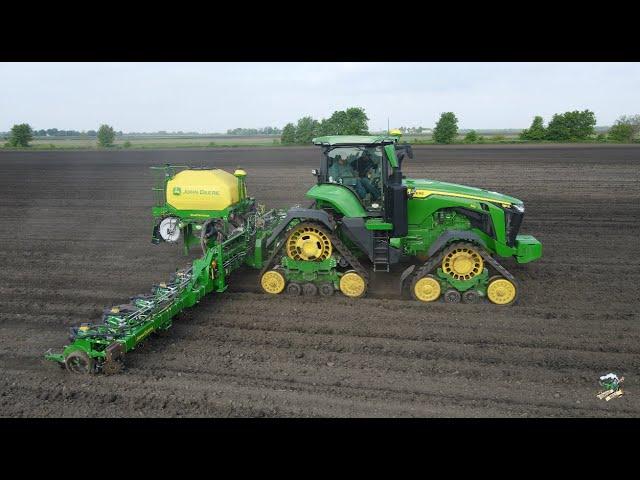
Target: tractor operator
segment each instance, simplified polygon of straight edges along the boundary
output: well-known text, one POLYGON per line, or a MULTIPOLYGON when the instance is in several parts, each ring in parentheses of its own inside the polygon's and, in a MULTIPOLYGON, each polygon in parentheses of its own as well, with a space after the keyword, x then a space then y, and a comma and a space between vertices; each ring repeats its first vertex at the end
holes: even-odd
POLYGON ((369 172, 373 170, 378 170, 379 164, 373 160, 370 152, 365 150, 359 158, 354 161, 355 165, 354 170, 357 171, 359 188, 358 194, 363 199, 367 192, 371 194, 371 201, 378 201, 381 196, 379 190, 373 185, 368 176, 369 172))
POLYGON ((347 163, 345 159, 340 155, 336 155, 330 168, 329 169, 329 175, 334 181, 338 181, 338 179, 342 179, 344 184, 349 185, 355 185, 355 181, 349 181, 355 177, 354 173, 352 169, 347 163))
POLYGON ((379 192, 366 176, 367 170, 364 177, 360 177, 356 171, 351 167, 341 155, 336 155, 333 163, 329 169, 329 175, 335 183, 340 179, 342 180, 342 184, 353 187, 360 198, 364 199, 367 193, 370 193, 373 201, 378 200, 380 196, 379 192))

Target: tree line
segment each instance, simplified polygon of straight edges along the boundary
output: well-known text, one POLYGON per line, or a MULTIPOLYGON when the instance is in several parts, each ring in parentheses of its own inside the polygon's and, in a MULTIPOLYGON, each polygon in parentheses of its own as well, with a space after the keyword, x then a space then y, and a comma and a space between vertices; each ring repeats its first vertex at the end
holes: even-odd
MULTIPOLYGON (((38 134, 44 130, 34 131, 28 123, 14 125, 9 133, 6 146, 13 147, 28 147, 30 142, 33 140, 35 135, 42 136, 38 134)), ((117 132, 109 125, 104 124, 94 133, 99 147, 109 147, 113 146, 117 134, 122 136, 122 132, 117 132)), ((67 136, 65 135, 46 135, 49 136, 67 136)), ((59 132, 56 128, 51 130, 59 132)))
MULTIPOLYGON (((261 129, 246 129, 240 128, 228 130, 227 135, 281 134, 281 143, 285 145, 302 144, 309 144, 314 137, 329 135, 368 135, 368 118, 363 108, 353 107, 342 111, 336 111, 329 117, 319 121, 309 116, 302 117, 295 123, 288 123, 282 130, 272 127, 265 127, 261 129)), ((590 140, 595 134, 596 117, 594 112, 587 110, 581 111, 572 111, 554 114, 545 128, 544 119, 540 116, 535 116, 529 128, 522 130, 519 136, 520 140, 530 142, 544 141, 573 142, 590 140)), ((34 131, 28 123, 14 125, 8 134, 6 147, 28 147, 35 136, 59 137, 84 135, 96 138, 98 146, 107 148, 114 145, 115 137, 123 135, 121 131, 116 132, 111 126, 104 124, 97 131, 91 130, 85 133, 72 130, 44 129, 34 131)), ((622 115, 606 133, 601 133, 595 138, 598 142, 634 142, 640 133, 640 115, 622 115)), ((458 120, 454 112, 443 112, 433 130, 433 142, 440 144, 450 144, 456 142, 458 135, 458 120)), ((464 137, 464 143, 481 143, 486 140, 474 130, 470 130, 464 137)), ((411 134, 425 131, 424 127, 410 128, 402 127, 401 132, 411 134)))
POLYGON ((276 127, 271 127, 270 126, 266 127, 257 129, 253 128, 243 128, 227 129, 227 135, 255 136, 256 135, 274 135, 281 134, 282 130, 276 127))
MULTIPOLYGON (((595 134, 596 118, 594 112, 587 109, 583 111, 571 111, 555 114, 545 128, 542 116, 535 116, 530 127, 521 131, 519 136, 520 140, 534 142, 539 141, 574 142, 590 140, 595 134)), ((640 115, 627 116, 623 114, 608 131, 607 134, 601 133, 596 137, 597 141, 625 142, 629 143, 634 141, 640 132, 640 115)), ((441 115, 434 129, 433 136, 435 143, 445 144, 454 143, 458 135, 458 120, 453 112, 446 112, 441 115)), ((472 129, 464 138, 465 143, 475 143, 485 140, 472 129)))
MULTIPOLYGON (((32 130, 33 136, 38 137, 69 137, 76 136, 97 137, 98 133, 96 130, 81 131, 71 130, 63 130, 55 128, 46 129, 32 130)), ((116 133, 117 136, 122 136, 123 132, 118 130, 116 133)))
POLYGON ((369 120, 363 108, 353 107, 342 111, 336 111, 328 118, 319 121, 314 119, 310 116, 305 116, 298 120, 296 124, 289 123, 283 128, 281 138, 281 143, 286 145, 297 144, 306 144, 311 143, 313 137, 329 135, 365 135, 369 133, 367 122, 369 120))

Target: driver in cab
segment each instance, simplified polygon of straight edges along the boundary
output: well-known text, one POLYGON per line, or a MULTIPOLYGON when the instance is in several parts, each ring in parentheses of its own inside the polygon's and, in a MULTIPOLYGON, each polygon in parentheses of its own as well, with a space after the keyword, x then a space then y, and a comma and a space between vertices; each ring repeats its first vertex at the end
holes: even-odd
POLYGON ((372 200, 378 200, 380 197, 380 192, 371 183, 368 178, 359 176, 359 173, 354 170, 340 154, 335 156, 333 163, 329 169, 330 182, 341 183, 345 185, 354 187, 359 197, 364 199, 367 193, 371 194, 372 200))
POLYGON ((342 183, 349 186, 355 186, 356 182, 356 177, 355 173, 351 167, 347 164, 346 160, 341 155, 337 155, 334 159, 333 163, 329 169, 330 182, 331 181, 338 183, 340 178, 342 179, 342 183))

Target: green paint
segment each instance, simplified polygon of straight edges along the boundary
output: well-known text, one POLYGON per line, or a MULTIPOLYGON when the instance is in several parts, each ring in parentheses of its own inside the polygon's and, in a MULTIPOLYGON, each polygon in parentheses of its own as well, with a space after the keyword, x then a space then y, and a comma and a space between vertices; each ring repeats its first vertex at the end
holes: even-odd
POLYGON ((437 268, 437 275, 441 281, 441 287, 443 292, 449 288, 454 288, 461 292, 474 288, 480 292, 482 292, 482 297, 485 294, 489 276, 489 272, 487 268, 484 268, 482 273, 468 280, 458 280, 443 272, 441 268, 437 268))
POLYGON ((531 235, 516 235, 516 261, 519 263, 527 263, 542 257, 542 244, 531 235))
MULTIPOLYGON (((476 204, 478 201, 501 203, 506 203, 518 205, 523 205, 522 201, 514 197, 491 191, 479 188, 466 186, 457 184, 426 179, 406 179, 402 182, 407 186, 409 197, 414 190, 425 190, 442 192, 443 196, 448 193, 456 195, 463 195, 481 198, 486 200, 476 200, 476 204)), ((451 198, 462 198, 455 196, 451 198)))
POLYGON ((339 276, 336 270, 337 262, 333 256, 321 262, 303 261, 297 261, 285 256, 281 260, 281 265, 284 269, 284 274, 287 281, 302 283, 310 282, 315 284, 328 283, 332 283, 336 287, 339 281, 339 276))
POLYGON ((393 230, 393 224, 386 222, 379 218, 374 218, 366 221, 365 226, 367 230, 377 230, 388 231, 393 230))
POLYGON ((389 144, 391 145, 385 145, 384 150, 385 152, 390 165, 393 168, 398 168, 399 166, 398 159, 396 155, 395 148, 393 144, 389 144))
POLYGON ((325 202, 337 210, 344 215, 350 217, 366 217, 367 213, 360 202, 357 196, 350 190, 346 187, 336 184, 328 183, 313 186, 307 193, 306 196, 315 200, 325 202))

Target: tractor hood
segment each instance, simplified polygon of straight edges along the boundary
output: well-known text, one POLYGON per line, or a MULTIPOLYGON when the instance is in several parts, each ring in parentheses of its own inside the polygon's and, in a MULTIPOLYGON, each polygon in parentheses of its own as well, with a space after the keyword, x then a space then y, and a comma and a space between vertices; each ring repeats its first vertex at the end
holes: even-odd
POLYGON ((446 195, 496 203, 506 206, 515 205, 522 206, 523 202, 516 198, 506 195, 478 188, 456 184, 425 179, 404 179, 403 183, 407 186, 409 194, 414 198, 425 198, 434 195, 446 195))

